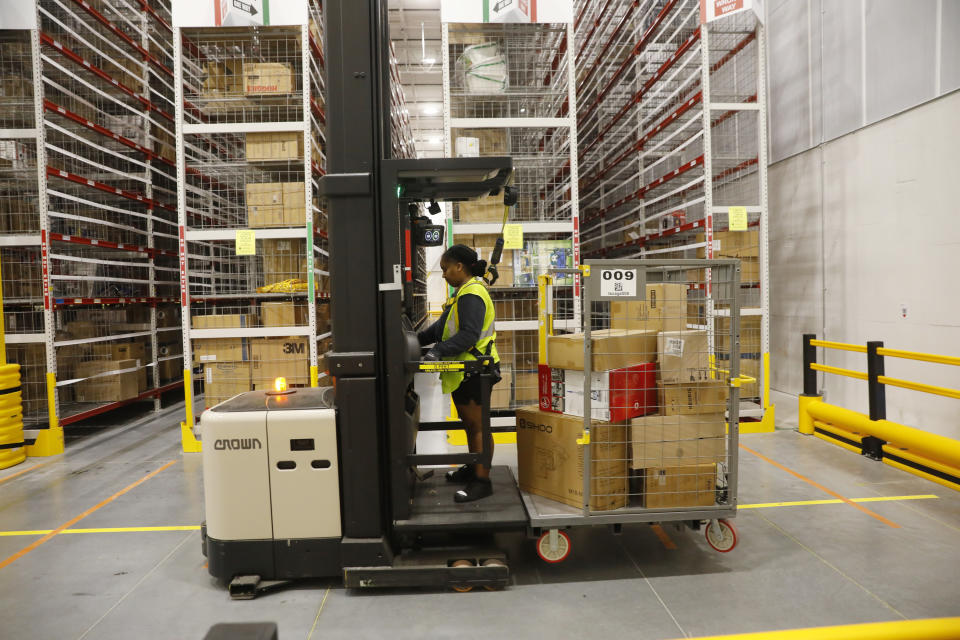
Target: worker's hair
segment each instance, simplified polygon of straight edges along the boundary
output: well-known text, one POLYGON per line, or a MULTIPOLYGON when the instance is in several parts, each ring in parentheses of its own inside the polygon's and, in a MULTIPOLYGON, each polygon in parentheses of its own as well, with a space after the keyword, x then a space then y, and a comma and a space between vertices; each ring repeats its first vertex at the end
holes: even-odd
POLYGON ((442 257, 443 259, 461 263, 471 275, 481 277, 485 274, 487 267, 487 262, 484 260, 479 260, 476 251, 463 244, 458 244, 452 246, 445 251, 442 257))

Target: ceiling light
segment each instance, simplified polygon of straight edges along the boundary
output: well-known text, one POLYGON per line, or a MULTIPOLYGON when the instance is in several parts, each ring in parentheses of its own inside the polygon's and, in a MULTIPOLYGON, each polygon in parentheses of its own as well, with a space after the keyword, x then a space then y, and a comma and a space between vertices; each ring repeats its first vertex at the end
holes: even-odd
POLYGON ((428 65, 432 65, 436 63, 436 59, 432 57, 424 57, 426 58, 422 58, 422 64, 428 65))
POLYGON ((432 106, 428 106, 423 108, 423 113, 426 115, 436 115, 439 111, 436 107, 432 106))
POLYGON ((427 140, 431 144, 437 144, 441 143, 441 139, 438 137, 432 137, 427 140))

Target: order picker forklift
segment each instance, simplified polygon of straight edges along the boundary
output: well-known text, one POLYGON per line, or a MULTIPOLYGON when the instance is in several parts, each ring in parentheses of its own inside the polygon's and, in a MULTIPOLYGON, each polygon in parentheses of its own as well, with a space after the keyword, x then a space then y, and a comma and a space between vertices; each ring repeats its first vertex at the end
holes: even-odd
MULTIPOLYGON (((619 525, 630 521, 684 520, 693 526, 735 515, 735 500, 682 514, 612 514, 587 518, 589 507, 545 510, 541 501, 520 491, 509 467, 492 466, 493 495, 477 502, 454 504, 454 486, 422 468, 439 465, 491 463, 490 452, 424 455, 415 450, 419 431, 456 429, 456 423, 421 423, 413 377, 419 371, 461 370, 467 375, 491 376, 489 357, 470 362, 422 362, 416 332, 426 320, 423 246, 442 244, 442 228, 419 213, 422 204, 464 200, 502 192, 510 204, 511 158, 390 159, 387 0, 326 0, 328 171, 319 185, 329 216, 333 351, 326 356, 329 372, 336 380, 335 397, 330 389, 283 389, 247 392, 206 411, 198 427, 203 442, 206 517, 202 539, 211 575, 229 583, 232 597, 249 598, 293 579, 342 576, 346 587, 416 586, 496 589, 509 584, 508 558, 491 543, 496 532, 517 531, 540 535, 539 550, 546 560, 560 560, 570 549, 563 528, 580 524, 619 525)), ((729 484, 723 495, 736 497, 735 446, 729 484)), ((734 261, 699 265, 735 269, 734 261)), ((482 424, 489 435, 491 418, 485 409, 482 424)), ((737 423, 736 409, 731 404, 730 425, 737 423)), ((589 471, 584 482, 589 499, 589 471)))

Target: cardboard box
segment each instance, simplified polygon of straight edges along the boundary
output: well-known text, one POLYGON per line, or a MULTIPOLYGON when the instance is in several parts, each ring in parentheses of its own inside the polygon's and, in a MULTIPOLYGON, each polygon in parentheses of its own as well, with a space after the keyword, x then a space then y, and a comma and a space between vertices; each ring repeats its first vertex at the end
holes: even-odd
POLYGON ((662 388, 662 403, 664 415, 694 415, 716 413, 722 413, 726 411, 728 394, 727 385, 721 382, 701 382, 697 383, 664 384, 662 388))
MULTIPOLYGON (((740 354, 756 354, 761 352, 761 316, 740 316, 740 354)), ((715 343, 717 352, 729 354, 730 350, 730 317, 716 317, 715 343)))
POLYGON ((253 314, 213 314, 209 315, 201 315, 193 316, 191 326, 194 329, 235 328, 246 328, 256 326, 256 316, 253 314))
POLYGON ((205 406, 209 408, 237 395, 251 390, 251 364, 239 362, 218 362, 205 364, 203 373, 205 406))
POLYGON ((646 284, 646 301, 628 301, 614 300, 610 302, 610 328, 657 331, 678 331, 686 329, 687 303, 687 285, 683 283, 646 284))
POLYGON ((457 208, 459 212, 459 222, 464 223, 473 223, 502 222, 504 213, 503 194, 495 196, 486 196, 473 200, 457 203, 457 208))
POLYGON ((531 372, 519 372, 514 369, 514 376, 515 380, 514 391, 515 402, 517 405, 535 403, 538 399, 538 374, 531 372))
POLYGON ((243 76, 244 90, 247 95, 271 95, 288 94, 294 92, 297 85, 293 67, 289 63, 267 62, 256 63, 247 62, 243 63, 243 76))
POLYGON ((262 326, 267 327, 298 326, 305 326, 308 321, 307 317, 308 313, 307 307, 302 304, 297 304, 291 301, 286 301, 282 302, 261 302, 261 314, 262 326))
POLYGON ((655 468, 647 468, 644 475, 644 507, 650 509, 682 507, 713 506, 716 500, 716 464, 655 468))
POLYGON ((285 377, 289 387, 309 387, 309 346, 306 337, 298 336, 296 337, 268 338, 251 338, 251 354, 253 383, 255 389, 268 389, 273 387, 274 380, 278 377, 285 377))
POLYGON ((158 363, 159 369, 159 375, 161 384, 183 379, 183 373, 184 369, 182 356, 179 357, 161 361, 158 363))
POLYGON ((305 187, 303 182, 292 182, 290 183, 282 183, 283 221, 284 226, 294 227, 306 225, 306 200, 305 187))
POLYGON ((125 342, 121 343, 103 343, 91 345, 93 355, 115 361, 124 360, 134 360, 139 368, 137 373, 138 387, 139 392, 145 391, 148 387, 147 363, 145 344, 141 342, 125 342))
POLYGON ((219 338, 217 339, 195 339, 192 346, 194 363, 229 362, 242 362, 251 360, 248 338, 219 338))
POLYGON ((283 183, 247 183, 246 188, 246 201, 248 216, 248 226, 252 228, 259 228, 277 226, 283 226, 283 183))
POLYGON ((672 467, 724 461, 726 453, 725 417, 722 413, 687 415, 653 415, 636 418, 630 421, 631 443, 631 468, 636 469, 672 467))
POLYGON ((305 245, 304 239, 264 239, 262 243, 264 278, 265 284, 271 284, 294 278, 306 280, 305 245))
POLYGON ((281 132, 279 133, 248 133, 245 140, 246 158, 249 161, 297 160, 303 158, 303 134, 296 132, 281 132))
POLYGON ((500 288, 513 287, 515 282, 514 270, 512 268, 498 265, 497 269, 498 273, 498 278, 496 282, 491 288, 500 288))
MULTIPOLYGON (((608 422, 619 422, 658 411, 656 369, 655 363, 645 363, 631 367, 604 372, 594 372, 591 376, 591 415, 593 419, 608 422)), ((541 410, 563 413, 580 417, 584 416, 584 396, 585 376, 582 371, 554 369, 542 364, 539 368, 539 405, 541 410)))
POLYGON ((511 405, 513 380, 512 367, 509 365, 501 365, 501 381, 492 387, 491 398, 490 407, 496 409, 508 409, 511 405))
POLYGON ((662 332, 658 334, 658 359, 660 366, 662 384, 696 382, 705 382, 710 380, 710 374, 707 331, 681 331, 679 332, 662 332))
POLYGON ((760 278, 760 271, 758 258, 741 258, 741 274, 740 279, 741 283, 752 283, 759 282, 760 278))
MULTIPOLYGON (((518 485, 522 490, 576 507, 583 506, 583 446, 576 443, 583 433, 583 419, 549 412, 542 412, 534 406, 516 410, 518 466, 518 485)), ((591 508, 595 510, 609 510, 624 507, 627 503, 627 474, 626 425, 605 424, 597 422, 591 426, 591 508)))
POLYGON ((76 364, 76 374, 78 378, 85 378, 74 385, 74 397, 77 402, 92 403, 101 403, 116 402, 135 397, 139 392, 137 365, 137 360, 92 360, 76 364))
MULTIPOLYGON (((759 256, 759 235, 757 230, 741 231, 715 231, 713 235, 713 248, 714 258, 755 258, 759 256)), ((706 256, 706 249, 702 247, 697 249, 697 258, 702 259, 706 256)), ((705 234, 701 233, 696 235, 695 243, 705 243, 705 234)))
MULTIPOLYGON (((624 368, 656 360, 657 350, 657 333, 650 331, 639 331, 616 329, 591 331, 592 352, 591 365, 592 371, 605 371, 624 368)), ((584 370, 584 334, 578 333, 548 337, 548 345, 547 364, 554 368, 576 370, 584 370)))

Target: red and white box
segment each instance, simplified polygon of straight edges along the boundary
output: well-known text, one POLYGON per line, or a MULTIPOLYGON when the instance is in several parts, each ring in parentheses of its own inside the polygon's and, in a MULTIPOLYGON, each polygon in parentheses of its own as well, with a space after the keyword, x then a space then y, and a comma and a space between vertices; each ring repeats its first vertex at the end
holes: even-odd
MULTIPOLYGON (((593 419, 605 422, 618 422, 658 412, 658 398, 655 363, 643 363, 626 368, 591 373, 591 415, 593 419)), ((583 371, 557 369, 544 365, 539 365, 539 405, 541 410, 583 417, 585 378, 583 371)))

